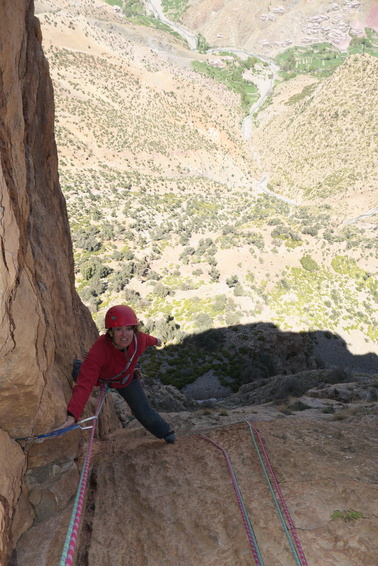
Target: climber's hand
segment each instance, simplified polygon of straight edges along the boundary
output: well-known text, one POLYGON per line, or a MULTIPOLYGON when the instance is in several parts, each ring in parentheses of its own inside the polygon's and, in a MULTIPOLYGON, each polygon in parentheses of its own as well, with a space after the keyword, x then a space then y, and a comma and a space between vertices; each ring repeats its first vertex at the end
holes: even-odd
POLYGON ((74 424, 75 424, 76 420, 72 415, 68 415, 66 421, 60 426, 56 428, 52 429, 51 433, 52 432, 68 427, 74 424))

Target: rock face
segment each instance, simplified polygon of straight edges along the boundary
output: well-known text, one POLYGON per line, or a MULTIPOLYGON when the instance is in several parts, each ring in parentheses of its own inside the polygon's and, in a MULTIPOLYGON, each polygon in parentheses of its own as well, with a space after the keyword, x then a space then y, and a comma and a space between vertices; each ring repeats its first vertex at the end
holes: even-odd
MULTIPOLYGON (((351 566, 376 564, 378 520, 376 514, 377 478, 374 447, 377 440, 376 421, 335 422, 295 418, 269 414, 272 420, 266 421, 268 409, 262 407, 232 415, 239 423, 215 429, 209 415, 182 414, 168 415, 176 431, 180 431, 175 445, 166 445, 136 425, 115 432, 107 443, 103 443, 94 463, 77 559, 77 565, 152 566, 163 563, 168 566, 220 565, 225 566, 245 566, 255 564, 225 459, 220 451, 206 439, 196 436, 200 428, 214 427, 202 433, 226 449, 231 460, 264 563, 280 566, 294 566, 295 562, 278 516, 247 425, 243 420, 248 418, 259 429, 308 563, 315 566, 351 566)), ((46 533, 36 529, 34 541, 28 533, 19 549, 17 566, 57 563, 57 533, 61 526, 54 521, 46 533), (32 543, 38 539, 38 548, 32 543)), ((220 417, 218 424, 226 423, 230 417, 220 417)))
POLYGON ((87 311, 82 305, 75 291, 72 247, 64 198, 59 188, 57 155, 53 132, 54 116, 53 94, 47 63, 42 52, 39 22, 34 16, 32 2, 3 3, 0 33, 3 46, 0 55, 1 74, 0 93, 1 100, 0 113, 1 165, 0 176, 2 202, 1 215, 1 298, 0 309, 2 320, 0 340, 2 355, 0 370, 2 377, 0 385, 0 426, 15 437, 40 432, 62 419, 69 387, 70 365, 79 343, 84 349, 96 335, 96 330, 87 311))
MULTIPOLYGON (((49 76, 48 65, 41 48, 41 32, 32 1, 16 0, 11 2, 0 0, 0 242, 1 246, 0 263, 0 437, 0 563, 4 564, 18 537, 31 525, 35 512, 29 501, 24 475, 33 465, 18 443, 10 439, 45 432, 64 421, 66 404, 71 388, 71 360, 90 346, 97 333, 88 310, 83 306, 75 291, 72 247, 65 202, 59 186, 57 153, 54 138, 54 106, 52 85, 49 76)), ((70 451, 72 466, 79 440, 72 436, 69 445, 59 456, 70 451)), ((38 458, 39 445, 35 445, 33 454, 38 468, 43 467, 38 458)), ((44 498, 34 490, 34 502, 44 498)))

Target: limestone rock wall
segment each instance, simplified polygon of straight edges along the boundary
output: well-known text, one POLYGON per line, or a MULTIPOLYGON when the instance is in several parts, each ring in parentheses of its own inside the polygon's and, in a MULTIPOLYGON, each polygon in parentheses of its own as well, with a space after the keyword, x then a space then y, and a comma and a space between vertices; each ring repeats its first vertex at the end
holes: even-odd
MULTIPOLYGON (((0 564, 4 564, 18 538, 33 522, 38 504, 44 496, 35 486, 38 479, 32 483, 33 507, 30 502, 30 482, 25 482, 25 473, 33 475, 33 469, 46 470, 52 461, 43 464, 37 454, 43 445, 34 446, 33 462, 28 461, 28 453, 14 438, 45 432, 64 421, 72 384, 70 374, 73 357, 83 355, 98 334, 89 312, 83 305, 75 291, 72 247, 65 201, 59 186, 57 153, 54 137, 54 110, 53 91, 47 62, 42 51, 39 21, 34 17, 34 3, 30 0, 0 0, 0 283, 0 564)), ((67 453, 72 463, 80 442, 74 434, 61 454, 67 453)), ((75 470, 69 469, 73 484, 75 480, 75 470)))

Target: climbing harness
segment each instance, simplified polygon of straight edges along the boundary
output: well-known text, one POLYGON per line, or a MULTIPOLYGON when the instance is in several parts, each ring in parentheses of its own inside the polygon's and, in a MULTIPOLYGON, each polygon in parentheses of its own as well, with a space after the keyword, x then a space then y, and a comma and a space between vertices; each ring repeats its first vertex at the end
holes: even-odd
MULTIPOLYGON (((290 548, 297 566, 308 566, 306 559, 297 534, 295 527, 276 477, 261 436, 260 431, 247 421, 242 421, 248 425, 255 448, 279 516, 284 531, 288 540, 290 548), (257 436, 260 448, 256 442, 255 435, 257 436)), ((211 443, 222 452, 226 460, 229 471, 243 521, 254 558, 256 566, 263 566, 263 563, 251 522, 248 516, 239 486, 227 451, 220 445, 212 439, 197 431, 194 436, 205 439, 211 443)))
POLYGON ((211 439, 201 434, 195 436, 206 439, 210 442, 220 450, 223 454, 226 460, 236 496, 238 501, 239 508, 242 516, 244 525, 246 529, 249 541, 255 561, 256 566, 263 566, 261 555, 259 551, 256 538, 251 524, 245 507, 240 489, 238 485, 236 477, 229 457, 226 450, 217 443, 211 439))
POLYGON ((123 385, 124 384, 128 381, 128 375, 124 376, 126 377, 120 377, 124 374, 125 374, 131 365, 137 352, 138 347, 138 343, 137 336, 134 332, 134 338, 133 336, 134 344, 134 351, 132 355, 128 361, 125 367, 120 373, 113 377, 109 379, 99 379, 100 382, 106 384, 116 383, 120 381, 123 385))
POLYGON ((92 449, 94 438, 96 424, 106 396, 109 388, 105 385, 101 385, 101 389, 93 422, 91 429, 90 437, 86 454, 81 474, 78 488, 65 541, 59 566, 71 566, 73 561, 82 510, 83 510, 84 499, 89 470, 92 449))

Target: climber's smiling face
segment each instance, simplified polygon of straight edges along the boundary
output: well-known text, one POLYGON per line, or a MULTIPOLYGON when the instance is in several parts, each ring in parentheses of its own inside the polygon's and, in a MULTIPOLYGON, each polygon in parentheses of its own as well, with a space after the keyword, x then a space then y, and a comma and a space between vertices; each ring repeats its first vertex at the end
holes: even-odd
POLYGON ((133 326, 123 326, 121 327, 116 327, 112 329, 111 333, 111 337, 114 345, 117 349, 122 350, 130 345, 133 339, 134 334, 134 330, 133 326))

